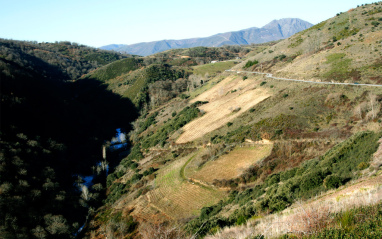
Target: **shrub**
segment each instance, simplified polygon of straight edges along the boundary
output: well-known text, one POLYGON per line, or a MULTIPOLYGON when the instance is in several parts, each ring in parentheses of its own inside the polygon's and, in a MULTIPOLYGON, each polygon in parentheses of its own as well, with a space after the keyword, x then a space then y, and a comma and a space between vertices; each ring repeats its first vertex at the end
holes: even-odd
POLYGON ((306 192, 322 184, 324 177, 324 176, 321 171, 317 171, 319 170, 315 171, 302 175, 301 181, 300 188, 303 192, 306 192))
POLYGON ((286 58, 287 56, 283 54, 281 55, 279 55, 278 58, 280 61, 286 58))
POLYGON ((246 218, 242 215, 240 215, 237 220, 236 223, 236 225, 241 225, 245 223, 246 222, 246 218))
POLYGON ((325 188, 329 189, 336 188, 337 188, 342 185, 342 178, 336 175, 331 175, 327 176, 324 180, 324 184, 325 188))
POLYGON ((248 68, 256 64, 258 64, 258 62, 259 61, 255 60, 254 61, 248 60, 244 67, 244 68, 248 68))
POLYGON ((295 176, 296 174, 297 168, 295 168, 285 171, 281 172, 280 175, 280 181, 285 181, 295 176))
POLYGON ((181 94, 179 95, 181 99, 185 99, 189 98, 189 96, 185 94, 181 94))
POLYGON ((155 169, 152 167, 149 168, 149 169, 143 172, 143 175, 146 176, 151 174, 155 172, 155 169))
POLYGON ((266 84, 267 82, 264 81, 260 83, 260 86, 262 86, 266 84))
POLYGON ((271 186, 272 185, 280 182, 280 174, 276 173, 278 174, 274 174, 270 176, 265 180, 265 184, 268 186, 271 186))
POLYGON ((365 169, 369 167, 369 164, 365 162, 360 162, 362 163, 358 164, 357 168, 360 170, 361 170, 365 169))

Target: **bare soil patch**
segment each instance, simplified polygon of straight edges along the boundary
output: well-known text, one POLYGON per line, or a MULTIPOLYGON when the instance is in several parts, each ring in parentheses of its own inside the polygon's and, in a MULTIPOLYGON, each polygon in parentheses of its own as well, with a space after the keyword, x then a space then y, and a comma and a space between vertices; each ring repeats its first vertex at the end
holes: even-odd
POLYGON ((244 81, 239 77, 230 76, 216 85, 216 86, 195 98, 192 102, 201 101, 206 101, 210 102, 198 108, 206 113, 203 116, 189 123, 183 127, 183 134, 177 139, 176 143, 184 143, 192 141, 226 124, 236 118, 255 105, 272 95, 265 89, 256 89, 258 83, 252 80, 248 80, 244 81))

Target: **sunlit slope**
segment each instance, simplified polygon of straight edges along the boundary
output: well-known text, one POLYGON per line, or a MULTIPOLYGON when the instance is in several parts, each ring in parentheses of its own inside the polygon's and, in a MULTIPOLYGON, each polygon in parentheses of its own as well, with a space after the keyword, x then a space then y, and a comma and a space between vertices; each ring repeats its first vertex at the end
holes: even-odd
POLYGON ((209 103, 203 105, 199 108, 206 113, 201 117, 185 125, 183 129, 184 133, 177 139, 176 143, 184 143, 192 141, 218 128, 223 126, 243 113, 258 103, 272 95, 266 89, 257 89, 258 83, 252 80, 243 80, 243 78, 239 76, 228 76, 209 90, 203 93, 190 102, 203 101, 208 101, 209 103))
POLYGON ((201 207, 209 206, 216 203, 225 197, 225 192, 201 186, 186 180, 183 173, 184 167, 201 151, 197 151, 175 161, 159 170, 155 180, 153 183, 153 190, 133 201, 130 205, 134 205, 135 209, 132 215, 143 220, 153 220, 155 215, 162 214, 162 219, 179 220, 199 215, 201 207))
POLYGON ((185 170, 185 175, 189 178, 203 183, 212 184, 215 179, 219 180, 235 178, 239 176, 252 165, 257 162, 263 159, 271 153, 272 148, 272 144, 254 144, 243 147, 238 147, 233 150, 227 154, 221 156, 215 160, 210 160, 200 167, 203 162, 202 160, 194 160, 188 164, 185 170))
POLYGON ((249 59, 252 61, 256 60, 259 63, 249 67, 244 67, 247 62, 243 62, 234 68, 238 69, 243 69, 254 71, 260 71, 272 73, 278 76, 286 77, 296 79, 310 79, 321 81, 352 82, 382 84, 382 46, 381 42, 382 36, 382 2, 377 5, 370 5, 359 7, 337 15, 310 28, 294 35, 269 48, 249 59))

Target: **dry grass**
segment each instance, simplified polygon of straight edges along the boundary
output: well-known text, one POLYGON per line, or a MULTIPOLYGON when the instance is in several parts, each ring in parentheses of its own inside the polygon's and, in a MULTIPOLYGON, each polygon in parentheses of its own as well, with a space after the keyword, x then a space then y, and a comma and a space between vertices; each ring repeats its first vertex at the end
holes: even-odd
MULTIPOLYGON (((324 74, 330 71, 332 65, 326 63, 327 56, 337 53, 345 53, 347 59, 351 59, 350 69, 355 69, 363 73, 360 79, 354 79, 350 76, 345 80, 351 82, 373 82, 372 77, 381 76, 381 67, 370 67, 375 61, 381 57, 381 46, 379 42, 382 37, 381 26, 372 28, 369 14, 362 14, 363 11, 368 11, 378 6, 371 4, 364 9, 360 7, 349 13, 347 12, 329 19, 321 25, 319 32, 317 24, 316 26, 301 32, 272 46, 247 60, 258 60, 260 64, 257 65, 256 71, 262 70, 282 77, 300 79, 323 81, 328 81, 324 74), (282 54, 291 57, 291 56, 298 55, 292 62, 285 61, 272 63, 273 59, 282 54), (353 29, 359 29, 358 34, 350 34, 345 37, 338 37, 340 31, 344 31, 345 26, 349 28, 349 32, 353 29), (339 41, 333 44, 332 47, 328 47, 329 43, 336 34, 339 41), (302 43, 295 47, 288 47, 294 42, 299 39, 303 39, 302 43)), ((233 68, 237 70, 242 70, 247 61, 242 62, 233 68)), ((382 17, 382 13, 378 13, 371 16, 377 20, 382 17)), ((336 80, 336 76, 329 80, 336 80)))
POLYGON ((183 129, 184 133, 177 139, 176 143, 184 143, 192 141, 226 124, 236 118, 249 109, 263 100, 269 97, 270 95, 266 89, 256 89, 257 83, 248 79, 244 81, 239 77, 230 76, 225 79, 216 85, 211 89, 203 93, 190 102, 202 101, 206 101, 210 102, 198 108, 207 113, 201 117, 187 124, 183 129))
POLYGON ((208 239, 219 238, 245 238, 254 235, 263 235, 267 238, 271 238, 278 237, 287 233, 292 233, 296 235, 305 235, 313 233, 332 226, 332 221, 331 214, 363 206, 376 204, 382 201, 382 175, 377 176, 336 191, 328 192, 318 199, 313 199, 307 203, 297 202, 291 207, 277 214, 273 214, 260 219, 249 220, 246 225, 227 228, 223 229, 214 235, 207 236, 208 239))
POLYGON ((222 156, 215 160, 207 162, 199 171, 197 168, 186 167, 186 176, 190 177, 190 178, 203 181, 211 184, 215 178, 219 180, 235 178, 242 174, 245 170, 256 162, 264 158, 270 154, 272 149, 271 143, 266 145, 256 145, 252 147, 238 147, 232 151, 227 154, 222 156))
POLYGON ((184 238, 188 237, 185 232, 180 229, 180 227, 176 226, 168 226, 161 224, 140 223, 139 227, 139 231, 142 239, 173 239, 184 238))

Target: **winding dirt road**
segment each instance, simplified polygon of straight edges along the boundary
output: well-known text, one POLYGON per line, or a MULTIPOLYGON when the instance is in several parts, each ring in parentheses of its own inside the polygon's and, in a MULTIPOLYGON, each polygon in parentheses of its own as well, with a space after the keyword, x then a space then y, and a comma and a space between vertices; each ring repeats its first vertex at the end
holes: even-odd
POLYGON ((243 71, 239 71, 230 69, 228 70, 224 70, 227 72, 246 73, 255 74, 261 74, 265 75, 265 77, 274 79, 279 80, 290 81, 301 82, 319 84, 337 85, 341 85, 360 86, 365 86, 378 87, 382 87, 382 85, 372 84, 367 84, 353 83, 349 83, 331 82, 322 82, 303 80, 291 79, 275 77, 270 73, 259 72, 243 71))

